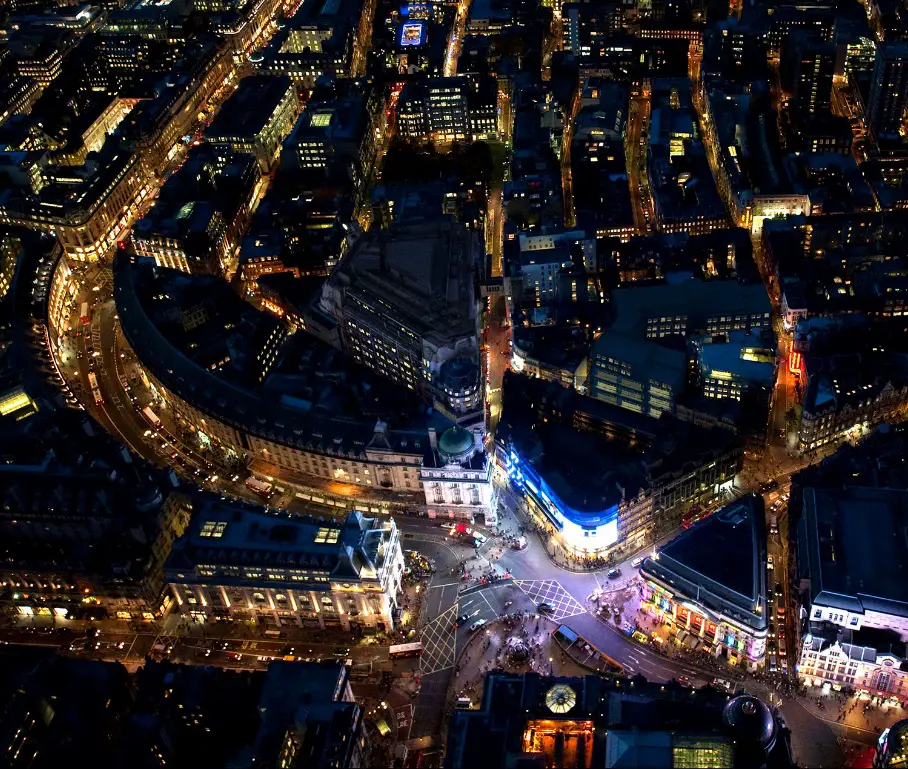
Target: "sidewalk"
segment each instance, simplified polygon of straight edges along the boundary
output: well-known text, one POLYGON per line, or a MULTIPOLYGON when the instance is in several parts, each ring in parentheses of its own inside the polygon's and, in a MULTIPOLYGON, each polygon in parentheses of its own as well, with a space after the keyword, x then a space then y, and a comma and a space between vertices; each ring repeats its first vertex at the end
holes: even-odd
POLYGON ((818 688, 808 688, 805 693, 797 698, 800 705, 812 715, 825 721, 872 733, 877 735, 897 720, 908 717, 908 713, 903 706, 881 703, 879 698, 866 695, 847 695, 843 692, 823 691, 818 688))

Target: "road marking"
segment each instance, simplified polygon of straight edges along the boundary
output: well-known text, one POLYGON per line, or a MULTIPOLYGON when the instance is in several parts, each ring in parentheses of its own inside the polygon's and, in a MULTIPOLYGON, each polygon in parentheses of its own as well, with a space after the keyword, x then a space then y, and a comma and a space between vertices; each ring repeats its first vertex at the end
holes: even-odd
POLYGON ((430 585, 428 589, 443 588, 460 585, 460 582, 452 582, 448 583, 430 585))
POLYGON ((423 675, 428 675, 454 666, 456 637, 453 627, 459 605, 455 602, 451 607, 426 624, 421 632, 421 640, 423 644, 423 653, 420 659, 420 668, 423 675))
POLYGON ((480 593, 479 595, 481 596, 489 608, 497 618, 498 614, 492 606, 486 597, 484 593, 480 593))

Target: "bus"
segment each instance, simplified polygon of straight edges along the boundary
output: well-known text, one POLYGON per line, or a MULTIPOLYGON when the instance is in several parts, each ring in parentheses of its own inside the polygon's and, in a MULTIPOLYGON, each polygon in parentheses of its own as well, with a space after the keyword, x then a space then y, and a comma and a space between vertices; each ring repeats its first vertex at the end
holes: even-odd
POLYGON ((94 399, 96 405, 100 405, 104 402, 98 385, 98 381, 95 372, 89 372, 88 377, 89 383, 94 399))
POLYGON ((265 497, 270 496, 273 488, 272 484, 258 479, 254 477, 249 477, 245 482, 245 486, 249 489, 265 497))
POLYGON ((141 411, 146 418, 156 430, 161 429, 161 422, 160 420, 150 407, 146 407, 141 411))
POLYGON ((86 326, 90 325, 90 315, 89 306, 87 302, 82 302, 80 312, 80 317, 82 325, 86 326))
POLYGON ((422 653, 422 646, 421 642, 408 643, 389 646, 389 656, 391 660, 412 657, 419 657, 422 653))

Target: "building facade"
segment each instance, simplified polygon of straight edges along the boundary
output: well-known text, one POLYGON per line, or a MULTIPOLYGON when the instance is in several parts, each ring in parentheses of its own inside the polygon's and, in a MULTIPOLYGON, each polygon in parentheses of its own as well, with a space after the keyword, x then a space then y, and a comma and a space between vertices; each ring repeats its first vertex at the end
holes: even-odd
POLYGON ((215 502, 196 510, 188 532, 175 543, 166 567, 166 577, 176 610, 203 622, 215 618, 261 622, 267 627, 289 626, 376 630, 390 633, 395 628, 404 561, 397 528, 393 519, 366 518, 358 511, 351 512, 343 523, 312 518, 278 517, 262 509, 215 502))
POLYGON ((882 651, 873 647, 808 634, 804 639, 797 669, 800 680, 806 685, 838 691, 844 689, 879 697, 896 705, 908 704, 908 674, 904 657, 889 650, 882 651))
POLYGON ((731 665, 743 664, 753 671, 764 664, 768 634, 765 523, 762 499, 754 494, 731 504, 682 533, 644 562, 641 568, 643 610, 676 630, 690 634, 696 644, 716 657, 724 656, 731 665))
POLYGON ((492 481, 493 463, 484 448, 483 435, 481 428, 474 428, 472 432, 456 426, 445 431, 438 438, 434 427, 429 430, 430 452, 420 471, 420 479, 425 495, 427 513, 430 518, 448 518, 474 521, 477 515, 482 515, 486 525, 496 525, 498 521, 496 488, 492 481))

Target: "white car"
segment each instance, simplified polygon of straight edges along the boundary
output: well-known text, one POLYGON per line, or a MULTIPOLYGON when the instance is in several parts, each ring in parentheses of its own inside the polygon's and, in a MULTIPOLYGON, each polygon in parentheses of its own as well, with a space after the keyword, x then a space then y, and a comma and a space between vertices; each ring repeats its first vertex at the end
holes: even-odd
POLYGON ((634 568, 639 568, 642 564, 644 560, 644 558, 643 557, 639 557, 634 559, 631 561, 631 567, 634 568))
POLYGON ((483 627, 486 623, 486 619, 478 619, 470 625, 470 632, 474 632, 478 630, 483 627))
POLYGON ((770 553, 767 557, 767 569, 773 569, 774 567, 774 562, 773 557, 770 553))

